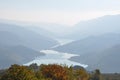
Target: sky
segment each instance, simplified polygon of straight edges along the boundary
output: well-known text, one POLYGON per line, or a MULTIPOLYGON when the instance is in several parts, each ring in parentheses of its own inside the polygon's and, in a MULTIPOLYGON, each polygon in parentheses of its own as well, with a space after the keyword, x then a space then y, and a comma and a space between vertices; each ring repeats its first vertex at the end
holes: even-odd
POLYGON ((106 15, 113 15, 120 14, 120 0, 0 0, 0 19, 14 20, 19 21, 29 22, 38 23, 53 23, 57 24, 68 25, 70 26, 76 24, 81 21, 84 21, 100 17, 106 15))

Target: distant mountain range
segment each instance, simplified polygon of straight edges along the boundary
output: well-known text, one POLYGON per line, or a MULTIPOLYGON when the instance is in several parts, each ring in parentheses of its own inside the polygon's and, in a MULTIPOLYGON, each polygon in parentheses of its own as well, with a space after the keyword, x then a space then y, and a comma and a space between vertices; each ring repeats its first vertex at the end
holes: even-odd
POLYGON ((75 40, 78 39, 78 40, 81 39, 91 36, 95 36, 108 33, 120 33, 120 15, 107 15, 109 16, 104 16, 96 19, 85 21, 80 22, 78 23, 72 27, 71 27, 70 31, 71 29, 71 33, 68 33, 70 34, 65 37, 67 38, 75 40))
POLYGON ((120 72, 119 67, 120 67, 119 63, 120 59, 119 56, 120 58, 120 34, 106 34, 102 35, 93 37, 89 37, 82 40, 75 41, 71 43, 61 46, 58 47, 53 50, 56 50, 62 52, 63 52, 78 54, 81 56, 74 57, 70 59, 70 60, 78 62, 89 65, 88 68, 88 70, 93 70, 97 68, 101 70, 103 72, 120 72))
POLYGON ((39 33, 39 29, 40 31, 41 36, 42 34, 48 37, 59 38, 68 39, 77 40, 85 38, 90 36, 94 36, 108 33, 120 33, 119 30, 120 32, 120 26, 119 28, 120 24, 119 22, 120 20, 120 15, 108 15, 106 16, 100 17, 95 19, 86 21, 82 21, 78 23, 77 24, 70 27, 71 26, 66 26, 58 24, 46 23, 37 23, 21 22, 17 21, 7 20, 0 19, 0 22, 5 23, 20 25, 27 27, 32 30, 38 33, 39 33))
MULTIPOLYGON (((15 25, 10 24, 0 23, 0 31, 5 31, 15 35, 21 40, 22 44, 22 45, 32 48, 36 50, 47 49, 57 44, 57 41, 49 37, 47 37, 44 35, 40 35, 40 33, 38 33, 29 29, 27 28, 29 27, 23 27, 15 25)), ((7 35, 6 37, 8 37, 7 35)))
POLYGON ((68 37, 72 39, 76 39, 76 40, 70 43, 54 48, 54 50, 61 51, 59 52, 64 52, 77 54, 81 55, 78 57, 74 57, 70 59, 70 60, 79 62, 84 64, 88 64, 89 65, 88 70, 92 70, 97 68, 101 70, 103 72, 120 72, 119 67, 120 67, 119 63, 120 59, 119 56, 120 58, 119 52, 120 54, 120 15, 115 15, 111 16, 106 16, 96 19, 84 22, 81 22, 76 25, 73 28, 73 34, 69 35, 68 37))
POLYGON ((3 68, 9 67, 11 64, 23 64, 28 62, 32 60, 36 57, 38 56, 42 56, 45 55, 41 53, 30 48, 28 48, 24 46, 19 46, 21 45, 17 46, 5 46, 4 44, 4 46, 0 44, 0 69, 3 68))
POLYGON ((78 56, 80 57, 75 57, 71 58, 71 60, 86 64, 87 64, 90 66, 86 69, 91 70, 97 69, 96 68, 101 70, 101 72, 105 73, 109 73, 107 72, 112 73, 114 72, 115 74, 115 72, 118 73, 120 72, 120 68, 119 70, 120 66, 119 62, 120 60, 120 44, 115 46, 114 46, 110 48, 106 49, 102 51, 88 53, 78 56))
POLYGON ((120 44, 120 34, 109 33, 111 34, 106 34, 97 36, 93 36, 83 39, 75 41, 72 42, 65 45, 64 45, 54 48, 54 50, 65 52, 77 54, 81 54, 79 55, 87 53, 92 52, 100 51, 115 45, 120 44))
POLYGON ((71 33, 71 28, 68 26, 59 24, 49 23, 38 23, 24 22, 20 21, 10 20, 0 19, 0 22, 3 23, 13 24, 16 25, 23 26, 29 29, 30 30, 34 31, 35 32, 40 33, 40 35, 43 35, 47 37, 58 38, 56 39, 62 38, 64 38, 62 39, 66 38, 67 35, 71 33))
POLYGON ((29 29, 26 27, 22 27, 17 25, 4 23, 0 23, 0 68, 2 68, 10 66, 10 65, 15 63, 20 64, 26 63, 32 60, 36 57, 38 56, 42 56, 45 55, 39 52, 39 51, 43 49, 47 49, 54 46, 58 43, 57 41, 49 37, 47 37, 44 35, 40 35, 40 32, 38 33, 29 29))

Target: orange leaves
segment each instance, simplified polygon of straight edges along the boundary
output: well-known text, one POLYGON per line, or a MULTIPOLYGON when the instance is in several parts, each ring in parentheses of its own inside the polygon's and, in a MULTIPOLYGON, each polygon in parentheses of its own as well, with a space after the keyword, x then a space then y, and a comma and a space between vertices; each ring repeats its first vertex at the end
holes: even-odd
POLYGON ((52 80, 68 80, 67 77, 67 72, 64 67, 63 67, 59 65, 54 64, 52 65, 45 65, 41 67, 42 74, 47 78, 52 78, 52 80))

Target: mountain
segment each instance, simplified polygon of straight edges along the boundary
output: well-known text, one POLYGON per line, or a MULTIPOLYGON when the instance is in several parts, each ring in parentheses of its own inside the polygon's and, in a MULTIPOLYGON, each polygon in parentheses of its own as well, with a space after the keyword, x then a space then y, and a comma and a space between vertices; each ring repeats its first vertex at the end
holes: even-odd
POLYGON ((15 34, 11 32, 5 31, 0 31, 0 44, 7 45, 12 45, 10 46, 18 45, 22 44, 22 39, 21 41, 20 37, 15 34))
POLYGON ((5 23, 9 23, 9 24, 11 23, 19 25, 26 26, 30 27, 31 29, 32 30, 45 36, 45 34, 48 38, 48 36, 59 39, 60 38, 66 39, 77 40, 85 38, 91 36, 95 36, 108 33, 120 33, 119 30, 120 32, 120 26, 119 28, 120 24, 119 22, 120 20, 120 15, 108 15, 106 16, 105 16, 94 19, 86 21, 82 21, 78 23, 77 24, 70 27, 71 26, 62 25, 58 24, 46 23, 29 23, 28 21, 28 23, 16 21, 8 20, 0 20, 0 22, 5 23), (37 28, 35 27, 36 25, 37 27, 37 28))
POLYGON ((41 35, 43 35, 50 38, 54 38, 52 39, 56 38, 56 35, 52 32, 50 31, 37 26, 27 26, 29 27, 25 26, 30 30, 33 31, 41 35))
POLYGON ((16 21, 12 20, 0 19, 1 24, 2 23, 15 24, 20 26, 24 26, 35 32, 40 33, 40 35, 43 35, 47 37, 51 37, 57 39, 61 38, 65 38, 66 36, 64 35, 67 35, 71 33, 71 29, 70 31, 71 28, 68 26, 59 24, 51 23, 36 23, 28 22, 16 21))
POLYGON ((41 53, 32 49, 28 48, 24 46, 19 46, 21 45, 17 46, 5 46, 4 44, 4 46, 0 44, 0 70, 2 68, 6 68, 10 66, 12 64, 23 64, 28 62, 32 60, 36 57, 38 56, 42 56, 45 55, 41 53))
POLYGON ((45 54, 38 52, 43 49, 47 49, 57 44, 57 41, 51 38, 43 36, 44 35, 40 35, 40 33, 38 33, 29 29, 28 27, 22 27, 17 25, 4 23, 0 23, 0 68, 4 68, 8 67, 12 64, 24 64, 28 62, 33 60, 34 58, 39 56, 43 56, 45 54))
POLYGON ((10 32, 18 36, 22 41, 22 45, 23 45, 36 50, 46 49, 56 45, 57 43, 57 41, 51 38, 47 37, 43 35, 38 34, 38 33, 31 30, 26 27, 22 27, 17 25, 12 24, 0 23, 0 31, 5 31, 10 32))
POLYGON ((119 65, 120 57, 119 59, 120 55, 120 44, 113 46, 110 48, 105 49, 105 50, 94 53, 85 54, 81 55, 78 57, 73 57, 71 60, 87 64, 89 65, 88 68, 88 70, 93 70, 97 68, 101 70, 102 72, 107 73, 119 73, 120 71, 119 67, 120 69, 120 63, 119 65))
POLYGON ((65 25, 56 24, 48 23, 40 23, 36 24, 33 24, 40 27, 44 29, 53 33, 52 37, 53 36, 55 38, 66 38, 66 34, 67 35, 71 33, 70 27, 65 25))
POLYGON ((97 36, 93 36, 80 40, 74 41, 65 45, 54 48, 54 50, 65 52, 77 54, 81 54, 79 55, 87 53, 100 51, 110 47, 112 46, 120 43, 120 34, 110 33, 109 34, 105 34, 97 36))
POLYGON ((30 48, 23 46, 22 43, 23 43, 19 36, 18 36, 13 33, 6 31, 0 31, 0 65, 1 63, 0 68, 3 68, 8 67, 12 64, 16 64, 14 63, 21 64, 26 63, 32 60, 36 57, 38 56, 42 56, 45 55, 41 53, 30 48))
POLYGON ((55 50, 63 52, 78 54, 81 56, 74 57, 70 59, 70 60, 78 62, 83 64, 87 64, 88 66, 88 70, 93 70, 97 68, 101 70, 102 72, 106 72, 107 74, 107 72, 111 73, 116 72, 120 72, 119 67, 120 67, 119 63, 120 59, 119 56, 120 58, 120 44, 119 46, 120 42, 120 34, 119 34, 109 33, 111 34, 107 34, 91 37, 89 37, 82 40, 75 41, 71 43, 55 48, 55 50))
POLYGON ((120 15, 107 15, 109 16, 105 16, 97 18, 92 20, 84 21, 78 23, 71 28, 71 33, 69 35, 65 36, 70 39, 76 40, 77 38, 77 40, 85 38, 91 36, 95 36, 108 33, 120 33, 120 21, 119 23, 120 19, 120 15))

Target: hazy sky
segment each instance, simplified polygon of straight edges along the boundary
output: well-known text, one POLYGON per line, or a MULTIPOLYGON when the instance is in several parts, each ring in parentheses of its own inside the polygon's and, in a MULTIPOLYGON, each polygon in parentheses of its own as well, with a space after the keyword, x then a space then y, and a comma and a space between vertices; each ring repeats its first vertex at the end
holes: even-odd
POLYGON ((52 23, 62 24, 67 25, 71 25, 75 24, 80 21, 85 20, 86 20, 102 16, 107 15, 109 15, 120 14, 120 0, 0 0, 0 18, 3 19, 7 19, 20 21, 35 22, 52 23))

